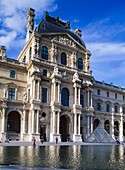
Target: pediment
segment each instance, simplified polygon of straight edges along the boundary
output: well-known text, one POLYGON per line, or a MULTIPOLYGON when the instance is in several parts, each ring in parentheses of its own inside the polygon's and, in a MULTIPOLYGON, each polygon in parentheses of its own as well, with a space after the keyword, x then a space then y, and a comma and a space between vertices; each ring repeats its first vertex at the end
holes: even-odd
POLYGON ((18 87, 17 86, 14 82, 9 82, 11 83, 7 83, 6 85, 14 87, 18 87))

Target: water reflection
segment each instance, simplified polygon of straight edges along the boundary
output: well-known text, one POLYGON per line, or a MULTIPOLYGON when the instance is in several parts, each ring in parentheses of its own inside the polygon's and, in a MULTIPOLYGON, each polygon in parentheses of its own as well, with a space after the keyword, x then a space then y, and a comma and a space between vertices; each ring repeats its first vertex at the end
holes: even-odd
POLYGON ((124 169, 125 165, 125 150, 124 146, 79 146, 73 145, 75 146, 47 146, 35 147, 29 146, 27 147, 23 146, 17 147, 19 146, 13 147, 0 147, 0 164, 16 165, 32 167, 47 167, 51 169, 54 168, 61 168, 84 170, 92 170, 90 169, 97 170, 104 170, 102 169, 110 170, 115 169, 119 170, 124 169))

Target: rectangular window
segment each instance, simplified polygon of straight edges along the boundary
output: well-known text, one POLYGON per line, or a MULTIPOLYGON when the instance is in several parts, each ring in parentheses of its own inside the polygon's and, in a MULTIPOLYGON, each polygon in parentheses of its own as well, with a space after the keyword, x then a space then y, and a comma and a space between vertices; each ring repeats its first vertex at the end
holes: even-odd
POLYGON ((118 113, 118 108, 119 107, 115 106, 115 113, 118 113))
POLYGON ((109 92, 107 90, 107 97, 109 97, 109 92))
POLYGON ((47 88, 42 88, 42 101, 43 103, 47 103, 47 88))
POLYGON ((125 100, 125 96, 123 94, 123 102, 125 100))
POLYGON ((13 88, 9 88, 8 95, 8 99, 10 100, 14 100, 15 98, 15 89, 13 88))
POLYGON ((97 90, 97 95, 100 95, 100 89, 97 90))
POLYGON ((115 93, 115 99, 117 99, 117 93, 115 93))
POLYGON ((109 104, 107 104, 106 107, 106 112, 109 112, 110 110, 109 104))
POLYGON ((97 111, 101 111, 101 104, 99 103, 97 103, 97 111))
POLYGON ((84 95, 82 94, 80 94, 80 103, 82 106, 83 108, 84 106, 84 95))
POLYGON ((122 110, 123 110, 123 114, 125 114, 125 107, 123 107, 122 110))

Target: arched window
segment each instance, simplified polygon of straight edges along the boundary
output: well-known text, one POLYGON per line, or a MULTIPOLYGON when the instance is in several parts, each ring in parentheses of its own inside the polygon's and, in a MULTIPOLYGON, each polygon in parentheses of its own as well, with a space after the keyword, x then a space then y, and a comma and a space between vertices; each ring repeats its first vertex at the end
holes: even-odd
POLYGON ((83 60, 80 58, 78 58, 78 69, 83 70, 83 60))
POLYGON ((66 53, 62 52, 61 55, 61 64, 66 65, 67 65, 67 58, 66 53))
POLYGON ((69 90, 67 88, 63 88, 61 94, 61 104, 64 106, 69 106, 69 90))
POLYGON ((11 78, 15 78, 16 74, 14 70, 11 70, 10 72, 10 76, 11 78))
POLYGON ((45 69, 43 69, 43 76, 46 77, 47 77, 47 70, 45 69))
POLYGON ((44 59, 48 60, 48 48, 45 46, 42 47, 42 51, 41 54, 42 52, 41 56, 42 54, 42 59, 44 59))

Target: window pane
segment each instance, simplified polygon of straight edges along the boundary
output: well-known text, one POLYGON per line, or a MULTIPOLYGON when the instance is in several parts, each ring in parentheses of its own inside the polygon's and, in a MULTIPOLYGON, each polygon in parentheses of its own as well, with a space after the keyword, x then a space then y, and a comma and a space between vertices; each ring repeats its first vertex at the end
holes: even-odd
POLYGON ((47 103, 47 88, 42 88, 42 101, 43 103, 47 103))
POLYGON ((10 73, 10 77, 13 78, 15 78, 15 71, 13 69, 10 73))
POLYGON ((67 88, 63 88, 62 90, 61 99, 61 104, 64 106, 69 106, 69 92, 67 88))
POLYGON ((13 88, 9 88, 8 95, 8 99, 10 100, 14 100, 15 98, 15 89, 13 88))
POLYGON ((42 58, 48 60, 48 48, 45 46, 43 46, 42 49, 42 58))
POLYGON ((83 70, 83 60, 80 58, 78 58, 78 69, 83 70))

